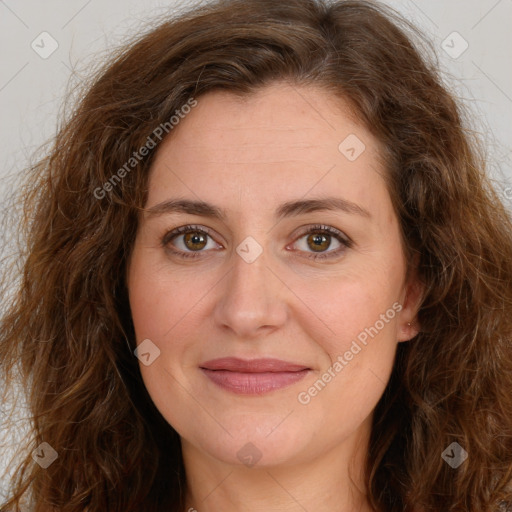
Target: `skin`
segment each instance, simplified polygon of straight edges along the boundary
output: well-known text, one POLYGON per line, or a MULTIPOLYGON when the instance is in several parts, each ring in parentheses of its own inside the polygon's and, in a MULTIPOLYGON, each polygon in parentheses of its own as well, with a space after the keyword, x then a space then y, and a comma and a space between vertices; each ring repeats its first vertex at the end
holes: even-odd
POLYGON ((301 511, 306 510, 369 511, 362 474, 374 408, 383 393, 391 373, 397 344, 417 335, 416 313, 422 289, 412 273, 406 280, 406 261, 402 248, 399 226, 382 174, 379 142, 362 126, 353 121, 341 100, 318 88, 275 83, 242 98, 219 90, 198 98, 198 104, 161 144, 150 172, 148 202, 141 218, 128 269, 128 287, 137 343, 149 338, 161 353, 149 366, 140 364, 143 380, 155 405, 181 437, 188 482, 186 511, 301 511), (312 368, 304 380, 261 396, 233 394, 212 383, 198 368, 203 361, 226 356, 245 358, 273 357, 312 368), (351 345, 361 331, 373 325, 397 302, 402 308, 307 405, 298 401, 298 394, 308 390, 351 345), (344 211, 315 211, 277 220, 273 215, 282 202, 325 197, 341 197, 368 211, 370 216, 344 211), (150 208, 172 198, 202 200, 225 210, 224 220, 184 212, 149 213, 150 208), (308 258, 318 253, 306 230, 318 224, 333 227, 353 241, 348 249, 332 235, 320 248, 332 257, 316 260, 308 258), (199 250, 181 234, 162 245, 165 234, 188 223, 211 230, 199 250), (352 162, 337 147, 350 134, 355 134, 367 148, 352 162), (259 243, 263 252, 249 264, 235 250, 249 235, 259 243), (240 460, 237 454, 246 444, 257 461, 251 468, 240 460), (182 259, 171 251, 195 253, 198 258, 182 259))

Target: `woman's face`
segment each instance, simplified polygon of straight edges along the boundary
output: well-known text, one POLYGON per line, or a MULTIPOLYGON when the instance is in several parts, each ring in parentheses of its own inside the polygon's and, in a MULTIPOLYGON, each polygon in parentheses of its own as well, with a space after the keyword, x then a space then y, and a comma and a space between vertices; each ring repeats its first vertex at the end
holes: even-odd
POLYGON ((275 84, 242 99, 226 92, 214 92, 198 98, 198 103, 159 148, 150 174, 148 199, 131 256, 128 274, 129 296, 138 345, 140 366, 146 388, 159 411, 180 435, 185 449, 229 463, 266 466, 310 461, 368 435, 372 412, 388 383, 398 342, 415 336, 414 318, 419 286, 405 280, 406 265, 400 239, 400 231, 378 160, 379 143, 368 131, 348 118, 340 101, 321 89, 275 84), (282 363, 253 361, 276 358, 282 363), (241 361, 226 360, 208 363, 223 358, 237 358, 241 361))

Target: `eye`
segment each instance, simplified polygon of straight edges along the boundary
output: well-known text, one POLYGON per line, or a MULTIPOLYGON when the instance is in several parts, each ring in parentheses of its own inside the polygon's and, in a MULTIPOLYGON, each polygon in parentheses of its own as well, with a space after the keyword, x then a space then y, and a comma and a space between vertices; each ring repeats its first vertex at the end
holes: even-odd
MULTIPOLYGON (((311 259, 335 258, 352 246, 352 241, 340 231, 329 226, 315 225, 302 232, 292 245, 298 245, 299 252, 311 253, 305 256, 311 259), (334 246, 334 250, 329 250, 334 246)), ((211 236, 209 230, 201 226, 185 225, 168 232, 162 239, 162 246, 181 258, 193 258, 200 257, 202 253, 209 249, 223 249, 222 245, 216 243, 211 236)))
POLYGON ((167 248, 173 253, 180 257, 187 258, 199 257, 203 249, 209 249, 222 248, 221 244, 216 244, 211 237, 208 229, 198 226, 188 225, 183 226, 171 231, 164 236, 162 240, 162 245, 167 248), (175 247, 179 250, 175 250, 171 247, 175 247))
POLYGON ((306 258, 316 259, 333 258, 338 256, 352 246, 352 241, 340 231, 332 227, 321 225, 308 227, 308 230, 299 235, 295 242, 301 252, 311 252, 306 258), (332 248, 334 245, 334 250, 327 250, 332 248))

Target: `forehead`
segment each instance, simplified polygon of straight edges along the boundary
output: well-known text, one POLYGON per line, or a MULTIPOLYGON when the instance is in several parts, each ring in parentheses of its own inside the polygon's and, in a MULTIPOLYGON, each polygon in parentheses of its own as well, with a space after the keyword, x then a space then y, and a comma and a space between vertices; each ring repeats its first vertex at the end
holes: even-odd
POLYGON ((184 117, 159 147, 150 175, 148 204, 165 200, 170 195, 195 195, 203 201, 228 203, 244 198, 248 206, 256 207, 258 203, 262 207, 269 202, 304 196, 309 193, 322 194, 337 192, 368 205, 383 198, 387 193, 382 175, 381 146, 378 140, 360 124, 356 122, 343 101, 323 89, 285 84, 276 84, 261 89, 251 94, 240 96, 224 91, 215 91, 199 97, 197 106, 184 117))
POLYGON ((195 148, 200 151, 204 148, 218 152, 234 152, 245 153, 249 147, 258 150, 258 145, 264 145, 266 150, 275 150, 295 148, 299 151, 306 149, 312 145, 330 147, 343 135, 356 132, 369 143, 378 145, 378 141, 371 136, 356 119, 347 102, 319 87, 290 85, 286 83, 276 83, 259 89, 249 94, 240 95, 221 90, 210 92, 198 98, 198 104, 179 124, 162 144, 163 151, 175 139, 189 148, 195 148))

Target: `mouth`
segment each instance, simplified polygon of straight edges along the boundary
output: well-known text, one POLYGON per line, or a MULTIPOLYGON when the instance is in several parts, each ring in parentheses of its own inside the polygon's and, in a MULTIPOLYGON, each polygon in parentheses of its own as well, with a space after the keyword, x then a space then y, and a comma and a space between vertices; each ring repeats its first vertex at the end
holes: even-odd
POLYGON ((301 380, 311 371, 309 367, 276 359, 262 359, 244 360, 230 357, 208 361, 199 365, 203 374, 219 387, 237 394, 260 395, 289 386, 301 380))

